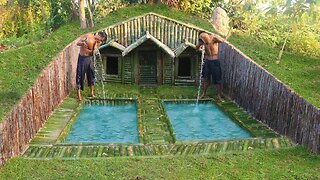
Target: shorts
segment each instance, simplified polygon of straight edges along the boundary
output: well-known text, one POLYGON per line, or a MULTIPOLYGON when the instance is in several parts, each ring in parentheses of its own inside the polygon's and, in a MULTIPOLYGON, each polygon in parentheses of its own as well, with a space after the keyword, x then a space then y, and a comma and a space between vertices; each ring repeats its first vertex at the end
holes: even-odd
POLYGON ((85 75, 86 73, 88 84, 88 86, 93 86, 95 82, 94 83, 95 77, 94 67, 93 60, 93 56, 83 56, 79 55, 78 60, 76 74, 76 84, 77 88, 83 90, 84 88, 84 81, 85 75))
POLYGON ((215 84, 222 84, 222 74, 220 62, 219 60, 206 60, 205 58, 202 71, 202 78, 205 80, 210 80, 211 76, 212 78, 212 83, 215 84))

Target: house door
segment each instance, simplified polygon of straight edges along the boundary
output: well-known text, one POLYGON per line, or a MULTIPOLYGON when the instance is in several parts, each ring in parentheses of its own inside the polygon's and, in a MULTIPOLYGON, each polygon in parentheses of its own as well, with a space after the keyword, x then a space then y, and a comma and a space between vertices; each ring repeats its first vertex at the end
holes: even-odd
POLYGON ((154 51, 141 51, 143 52, 139 52, 139 72, 140 77, 139 80, 139 84, 147 85, 151 84, 156 84, 157 82, 157 65, 156 52, 154 51))

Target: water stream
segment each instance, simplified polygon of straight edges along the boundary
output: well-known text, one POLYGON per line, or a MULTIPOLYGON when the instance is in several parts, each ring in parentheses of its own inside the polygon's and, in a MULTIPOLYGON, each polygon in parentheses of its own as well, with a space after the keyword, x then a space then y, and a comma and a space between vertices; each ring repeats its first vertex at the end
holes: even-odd
POLYGON ((199 84, 198 88, 197 99, 196 104, 198 105, 199 98, 201 89, 202 81, 202 75, 204 60, 204 55, 205 51, 203 47, 201 50, 201 65, 199 77, 200 77, 199 80, 199 84))
POLYGON ((94 67, 96 76, 95 77, 95 81, 96 83, 97 79, 101 79, 100 80, 102 87, 103 99, 106 99, 106 95, 105 91, 104 82, 105 78, 104 80, 105 75, 104 72, 105 72, 103 66, 103 62, 99 49, 96 49, 94 52, 94 67), (98 59, 101 67, 101 73, 100 78, 97 78, 99 75, 99 74, 97 66, 97 61, 98 59))

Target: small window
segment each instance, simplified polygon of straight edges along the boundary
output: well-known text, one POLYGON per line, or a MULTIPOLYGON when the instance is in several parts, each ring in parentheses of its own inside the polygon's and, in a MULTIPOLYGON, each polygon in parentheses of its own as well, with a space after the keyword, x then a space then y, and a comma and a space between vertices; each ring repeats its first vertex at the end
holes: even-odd
POLYGON ((118 57, 109 57, 108 55, 107 60, 107 65, 106 74, 111 75, 118 75, 118 57))
POLYGON ((178 76, 191 76, 191 61, 190 57, 181 57, 179 58, 178 71, 178 76))

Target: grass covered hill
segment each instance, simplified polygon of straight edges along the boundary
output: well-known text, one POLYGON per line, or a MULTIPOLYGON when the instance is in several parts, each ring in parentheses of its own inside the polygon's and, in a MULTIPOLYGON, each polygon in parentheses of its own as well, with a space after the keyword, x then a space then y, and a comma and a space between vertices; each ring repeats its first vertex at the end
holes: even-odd
MULTIPOLYGON (((87 33, 80 30, 79 27, 79 23, 75 22, 64 26, 51 34, 36 42, 30 40, 30 44, 15 49, 11 49, 0 54, 0 107, 1 105, 0 114, 0 119, 2 120, 5 114, 9 112, 22 97, 33 84, 40 73, 63 48, 83 34, 87 33)), ((169 17, 196 25, 212 31, 211 25, 207 21, 195 16, 188 15, 185 13, 169 9, 165 6, 132 6, 132 7, 121 9, 111 14, 104 20, 96 24, 94 31, 104 28, 108 26, 127 19, 133 17, 150 12, 154 12, 169 17)))
MULTIPOLYGON (((81 35, 88 32, 79 31, 79 24, 75 22, 64 26, 51 34, 42 38, 40 41, 34 42, 31 39, 29 44, 25 46, 13 49, 0 53, 0 119, 2 120, 5 115, 14 107, 33 84, 40 73, 64 47, 81 35)), ((285 53, 281 62, 278 66, 275 62, 278 54, 279 49, 273 49, 265 44, 258 42, 251 38, 238 33, 232 36, 229 41, 246 54, 276 76, 279 79, 291 87, 295 91, 302 96, 309 102, 315 106, 320 107, 320 60, 306 57, 301 57, 291 54, 285 53)), ((171 9, 165 6, 132 6, 127 8, 121 9, 111 14, 104 20, 96 24, 95 30, 100 29, 129 18, 149 12, 154 12, 174 19, 193 24, 197 26, 210 31, 214 31, 209 22, 200 18, 186 13, 171 9)))
MULTIPOLYGON (((16 157, 8 161, 6 165, 0 169, 0 179, 72 179, 76 178, 87 179, 320 179, 320 157, 299 146, 291 148, 278 150, 258 150, 243 152, 222 153, 200 156, 183 156, 116 158, 70 160, 55 159, 51 160, 31 160, 20 157, 16 157)), ((37 42, 30 41, 29 45, 6 51, 0 54, 0 119, 14 107, 33 84, 40 73, 65 46, 86 32, 79 30, 79 23, 74 22, 64 26, 37 42)), ((275 63, 279 50, 273 49, 267 45, 239 33, 232 36, 229 41, 238 48, 281 80, 315 106, 320 107, 320 60, 306 57, 300 57, 293 54, 284 53, 282 61, 279 65, 275 63)), ((154 12, 178 20, 189 23, 210 31, 214 31, 208 21, 186 13, 171 9, 165 6, 131 6, 112 13, 104 20, 96 24, 95 31, 126 19, 149 12, 154 12)))

